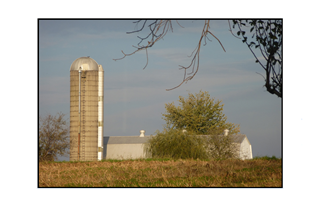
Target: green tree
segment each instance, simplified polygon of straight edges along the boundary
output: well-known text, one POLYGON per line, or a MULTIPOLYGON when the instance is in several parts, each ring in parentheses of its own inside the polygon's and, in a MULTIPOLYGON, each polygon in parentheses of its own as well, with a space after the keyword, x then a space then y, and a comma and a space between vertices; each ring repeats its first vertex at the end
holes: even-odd
POLYGON ((168 129, 165 128, 163 131, 164 132, 156 131, 155 135, 151 137, 148 141, 146 145, 146 152, 149 157, 158 158, 188 159, 192 158, 195 159, 204 159, 208 158, 207 151, 205 147, 205 140, 193 134, 185 133, 180 130, 174 129, 168 129))
POLYGON ((166 128, 170 128, 182 130, 184 129, 192 133, 199 135, 205 135, 215 131, 227 129, 229 130, 229 134, 236 134, 240 131, 239 126, 232 123, 227 122, 227 118, 223 112, 223 105, 220 100, 215 100, 211 98, 208 92, 199 91, 201 92, 195 94, 189 93, 189 97, 185 98, 179 95, 179 99, 180 105, 175 107, 174 102, 165 105, 167 113, 162 114, 163 118, 166 122, 166 128))
POLYGON ((146 145, 146 151, 147 155, 156 158, 172 158, 177 159, 198 158, 203 159, 208 158, 223 159, 236 158, 236 146, 232 135, 239 133, 239 125, 227 122, 227 118, 223 113, 223 105, 220 100, 214 101, 207 92, 200 91, 199 93, 193 94, 189 93, 189 98, 179 97, 180 106, 175 106, 173 102, 165 105, 166 111, 167 113, 162 114, 166 124, 162 132, 156 131, 155 135, 151 137, 146 145), (228 136, 222 135, 225 129, 229 130, 228 136), (186 132, 182 132, 185 128, 186 132))
POLYGON ((61 113, 58 113, 54 116, 50 115, 50 114, 44 117, 40 117, 39 128, 39 147, 38 151, 39 155, 39 161, 52 161, 57 158, 57 154, 62 156, 69 153, 68 148, 69 150, 69 141, 67 140, 69 133, 69 129, 66 121, 64 118, 65 114, 61 113))

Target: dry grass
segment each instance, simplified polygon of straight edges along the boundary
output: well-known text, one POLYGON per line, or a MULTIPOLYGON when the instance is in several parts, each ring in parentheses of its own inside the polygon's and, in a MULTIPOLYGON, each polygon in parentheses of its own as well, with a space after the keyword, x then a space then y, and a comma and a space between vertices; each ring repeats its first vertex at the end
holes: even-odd
POLYGON ((169 160, 165 161, 149 160, 109 161, 97 162, 39 162, 39 187, 282 187, 282 171, 281 160, 270 160, 256 159, 254 160, 223 160, 219 161, 215 160, 208 161, 196 160, 169 160))

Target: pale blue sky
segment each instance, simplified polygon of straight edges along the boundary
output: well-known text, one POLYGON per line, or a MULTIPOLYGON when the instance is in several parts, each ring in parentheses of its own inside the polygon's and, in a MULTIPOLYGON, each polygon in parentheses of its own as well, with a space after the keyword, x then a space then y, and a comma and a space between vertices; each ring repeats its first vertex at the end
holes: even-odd
POLYGON ((202 46, 200 54, 200 69, 192 80, 176 89, 171 91, 166 91, 165 89, 174 87, 182 81, 183 71, 179 69, 179 65, 188 66, 192 58, 188 57, 197 45, 205 20, 180 20, 183 29, 173 20, 173 33, 169 31, 165 37, 148 50, 149 62, 147 68, 143 70, 146 60, 146 56, 144 51, 137 53, 122 60, 115 61, 112 59, 122 57, 121 49, 127 54, 135 50, 132 46, 138 43, 137 35, 142 36, 144 34, 126 34, 126 32, 134 30, 133 20, 39 20, 39 114, 43 116, 49 113, 54 114, 61 111, 69 117, 69 84, 70 66, 75 59, 84 56, 89 56, 103 66, 105 73, 104 110, 104 136, 120 136, 138 135, 141 129, 145 129, 147 135, 153 134, 157 129, 162 130, 164 123, 161 114, 165 112, 164 103, 177 102, 179 96, 187 96, 188 92, 196 93, 201 90, 208 91, 211 97, 222 101, 224 105, 224 113, 228 117, 227 121, 240 125, 240 131, 247 136, 252 145, 253 156, 281 156, 281 99, 269 93, 263 88, 264 80, 257 72, 263 74, 263 69, 255 61, 253 56, 245 44, 231 35, 227 20, 211 20, 211 32, 218 37, 226 50, 225 53, 215 38, 210 38, 213 42, 207 41, 207 46, 202 46))

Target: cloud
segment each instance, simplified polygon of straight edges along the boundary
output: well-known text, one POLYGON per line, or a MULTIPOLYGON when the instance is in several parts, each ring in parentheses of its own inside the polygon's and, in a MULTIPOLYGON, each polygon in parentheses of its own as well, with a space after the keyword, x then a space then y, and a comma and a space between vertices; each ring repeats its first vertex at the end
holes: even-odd
POLYGON ((69 77, 43 77, 39 79, 39 104, 43 106, 45 105, 48 106, 59 104, 64 103, 62 104, 69 103, 70 103, 70 90, 69 77))
POLYGON ((44 58, 40 58, 39 61, 41 62, 52 61, 56 62, 57 61, 63 61, 68 60, 70 59, 70 55, 68 56, 69 55, 65 55, 61 56, 59 55, 57 56, 52 56, 44 58))
MULTIPOLYGON (((208 64, 201 65, 198 72, 193 79, 182 85, 178 88, 169 92, 165 90, 172 88, 180 84, 183 78, 184 72, 183 70, 178 70, 178 67, 173 68, 167 67, 161 68, 153 68, 154 66, 150 65, 148 69, 139 71, 127 71, 123 74, 113 74, 112 77, 106 76, 106 85, 108 86, 105 93, 110 95, 114 99, 109 99, 107 103, 137 102, 143 100, 147 100, 151 97, 155 100, 160 100, 169 94, 175 94, 177 98, 182 91, 190 90, 191 89, 198 93, 200 89, 207 90, 216 94, 225 94, 224 98, 230 97, 241 93, 233 91, 245 91, 250 90, 250 88, 262 87, 263 81, 261 77, 250 69, 248 69, 248 64, 255 64, 245 60, 243 63, 237 62, 233 64, 220 64, 216 65, 208 64)), ((154 54, 162 55, 166 56, 169 50, 164 49, 162 50, 157 50, 154 54)))
MULTIPOLYGON (((205 20, 179 20, 178 23, 182 26, 181 28, 178 24, 174 24, 176 25, 176 28, 173 28, 177 30, 177 34, 184 34, 195 33, 200 35, 203 29, 205 24, 205 20)), ((225 28, 229 28, 227 20, 210 20, 210 31, 217 31, 225 28)))
POLYGON ((70 44, 75 41, 97 40, 116 39, 130 38, 126 33, 124 26, 128 26, 130 22, 126 21, 121 21, 107 20, 103 21, 83 20, 85 21, 79 20, 74 21, 70 20, 41 20, 39 23, 39 44, 40 48, 44 48, 51 47, 57 45, 61 45, 66 46, 70 44))
POLYGON ((73 34, 73 37, 77 39, 84 40, 88 39, 93 40, 111 39, 117 39, 128 38, 126 34, 123 32, 106 31, 102 31, 98 33, 99 32, 95 32, 85 31, 87 32, 77 33, 73 34))
POLYGON ((113 114, 106 112, 105 115, 105 123, 106 125, 105 130, 107 135, 127 136, 132 135, 138 135, 140 130, 142 129, 146 130, 146 134, 149 135, 155 132, 156 129, 161 130, 162 126, 165 122, 161 118, 161 113, 165 112, 164 106, 164 102, 158 102, 135 108, 122 108, 123 110, 113 114))
POLYGON ((191 53, 194 49, 190 48, 167 48, 163 49, 157 49, 149 50, 148 53, 150 59, 153 56, 151 55, 157 56, 169 61, 178 65, 181 65, 185 63, 186 62, 190 62, 192 58, 193 57, 189 57, 191 53))
POLYGON ((103 40, 115 40, 124 39, 128 38, 125 33, 121 32, 105 31, 97 32, 87 31, 86 30, 79 32, 75 31, 71 32, 64 32, 60 34, 49 34, 45 35, 40 33, 39 38, 39 44, 40 48, 44 48, 51 47, 56 45, 60 45, 64 47, 71 45, 72 42, 86 41, 103 40))

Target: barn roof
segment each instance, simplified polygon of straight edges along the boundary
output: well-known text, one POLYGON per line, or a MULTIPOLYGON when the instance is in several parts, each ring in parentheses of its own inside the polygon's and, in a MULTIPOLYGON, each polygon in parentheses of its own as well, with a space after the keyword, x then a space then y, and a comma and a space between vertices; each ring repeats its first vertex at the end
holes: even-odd
POLYGON ((151 136, 138 137, 140 136, 105 136, 104 139, 104 144, 139 144, 146 143, 150 137, 151 136))
MULTIPOLYGON (((244 134, 239 134, 235 135, 232 135, 236 143, 242 143, 243 141, 246 137, 246 135, 244 134)), ((249 143, 250 145, 250 142, 249 143)))

